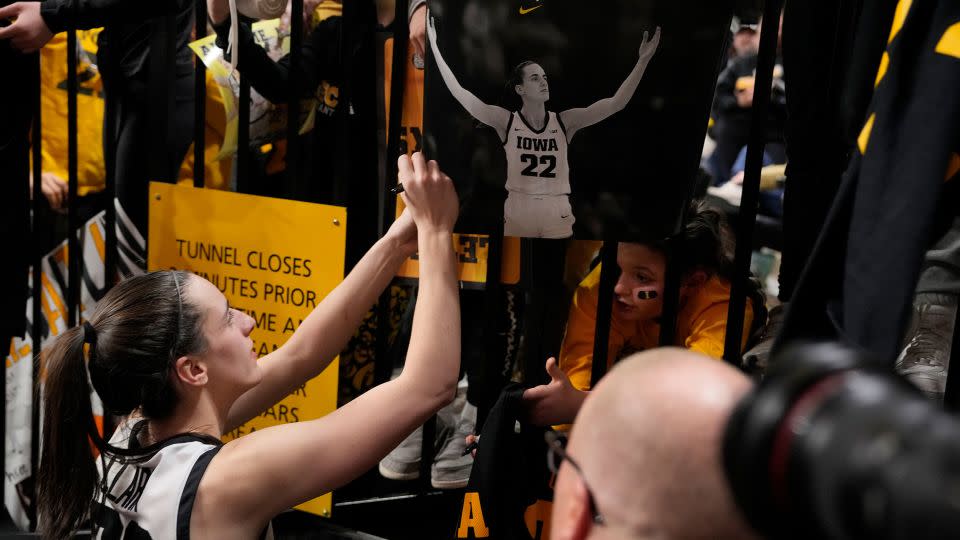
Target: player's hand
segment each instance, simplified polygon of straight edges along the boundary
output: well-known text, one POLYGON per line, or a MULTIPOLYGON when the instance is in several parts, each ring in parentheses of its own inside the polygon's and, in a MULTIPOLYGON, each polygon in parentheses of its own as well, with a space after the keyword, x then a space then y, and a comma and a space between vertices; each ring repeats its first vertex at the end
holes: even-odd
POLYGON ((401 195, 414 222, 421 233, 426 231, 451 232, 456 221, 459 210, 459 202, 452 180, 440 170, 436 160, 426 161, 422 153, 418 152, 411 156, 401 155, 398 161, 399 181, 404 189, 401 195))
POLYGON ((641 44, 639 50, 639 57, 641 61, 648 62, 654 55, 659 45, 661 34, 661 28, 657 26, 652 37, 648 39, 649 35, 647 31, 644 32, 641 44))
POLYGON ((24 53, 31 53, 37 51, 50 41, 53 35, 40 13, 40 2, 17 2, 0 8, 0 19, 17 19, 7 27, 0 28, 0 39, 10 40, 12 45, 24 53))
POLYGON ((427 22, 426 4, 421 4, 413 13, 410 19, 409 30, 409 38, 414 47, 416 54, 423 58, 425 55, 425 38, 427 22))
POLYGON ((526 418, 530 423, 540 426, 569 423, 573 421, 587 394, 574 388, 566 375, 559 367, 555 358, 551 357, 546 361, 546 370, 551 378, 550 383, 525 390, 522 397, 526 418))

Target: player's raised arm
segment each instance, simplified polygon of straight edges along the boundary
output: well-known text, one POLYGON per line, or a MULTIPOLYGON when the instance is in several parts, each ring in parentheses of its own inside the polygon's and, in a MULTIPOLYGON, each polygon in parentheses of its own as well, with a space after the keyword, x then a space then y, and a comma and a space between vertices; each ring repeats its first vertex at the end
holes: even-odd
POLYGON ((660 27, 657 27, 652 38, 648 37, 648 32, 644 32, 643 38, 639 51, 639 58, 633 69, 612 97, 600 100, 587 107, 566 110, 559 114, 566 128, 567 138, 569 142, 579 129, 598 123, 626 107, 636 90, 648 64, 656 52, 660 39, 660 27))
POLYGON ((437 33, 434 18, 429 15, 428 20, 427 34, 433 56, 446 86, 454 97, 464 108, 468 113, 479 121, 495 129, 502 141, 505 137, 510 118, 510 112, 502 107, 485 103, 472 93, 461 86, 456 77, 443 58, 437 43, 437 33))

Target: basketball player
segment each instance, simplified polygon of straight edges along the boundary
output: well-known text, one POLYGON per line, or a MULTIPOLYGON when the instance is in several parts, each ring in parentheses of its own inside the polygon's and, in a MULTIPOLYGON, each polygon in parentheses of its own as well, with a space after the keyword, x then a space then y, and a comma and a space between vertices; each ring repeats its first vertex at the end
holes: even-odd
POLYGON ((575 219, 569 201, 570 190, 568 156, 568 144, 579 130, 604 120, 625 107, 635 92, 646 68, 657 49, 660 39, 659 26, 651 38, 644 32, 637 63, 614 95, 583 108, 568 109, 559 113, 546 110, 546 103, 550 97, 548 79, 541 66, 531 61, 526 61, 515 67, 508 83, 520 98, 522 105, 519 111, 510 111, 502 107, 485 103, 472 93, 462 87, 440 53, 434 19, 430 17, 427 31, 432 53, 444 82, 456 100, 477 120, 495 129, 504 146, 507 163, 506 189, 508 193, 504 208, 504 235, 545 238, 566 238, 572 236, 575 219))

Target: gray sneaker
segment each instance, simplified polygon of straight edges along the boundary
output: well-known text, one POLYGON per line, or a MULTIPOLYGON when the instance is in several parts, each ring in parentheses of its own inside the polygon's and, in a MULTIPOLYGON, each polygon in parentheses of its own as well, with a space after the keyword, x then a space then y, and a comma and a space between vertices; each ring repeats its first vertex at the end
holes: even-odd
POLYGON ((906 344, 895 362, 895 370, 916 386, 932 401, 942 403, 944 395, 955 321, 957 310, 957 300, 955 296, 939 294, 920 294, 914 302, 911 323, 906 338, 906 344))
POLYGON ((475 429, 477 408, 466 401, 467 382, 465 377, 458 385, 457 397, 452 404, 438 413, 438 424, 451 427, 443 432, 444 438, 440 443, 440 448, 431 467, 431 483, 434 488, 441 489, 459 489, 467 486, 474 459, 470 454, 463 455, 466 445, 465 439, 467 435, 473 434, 475 429))
POLYGON ((381 475, 388 479, 401 481, 416 480, 419 476, 422 446, 422 437, 423 431, 421 426, 413 432, 396 448, 380 461, 378 469, 381 475))

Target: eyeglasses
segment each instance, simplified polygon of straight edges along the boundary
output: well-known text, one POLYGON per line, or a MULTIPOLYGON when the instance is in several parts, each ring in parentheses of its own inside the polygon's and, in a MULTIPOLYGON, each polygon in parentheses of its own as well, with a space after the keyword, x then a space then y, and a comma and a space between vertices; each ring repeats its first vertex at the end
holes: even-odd
POLYGON ((605 519, 598 511, 592 491, 587 484, 582 470, 578 463, 566 452, 565 447, 567 436, 548 429, 544 434, 544 438, 548 447, 547 462, 550 470, 554 475, 558 471, 562 461, 566 460, 579 475, 587 492, 589 505, 592 518, 594 524, 601 525, 605 525, 605 519))

